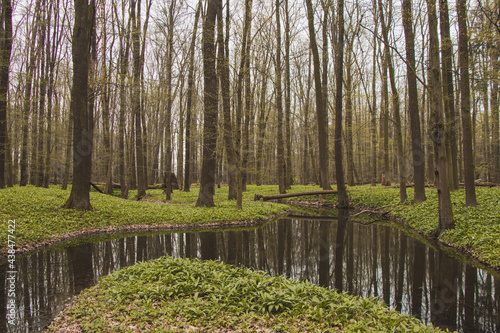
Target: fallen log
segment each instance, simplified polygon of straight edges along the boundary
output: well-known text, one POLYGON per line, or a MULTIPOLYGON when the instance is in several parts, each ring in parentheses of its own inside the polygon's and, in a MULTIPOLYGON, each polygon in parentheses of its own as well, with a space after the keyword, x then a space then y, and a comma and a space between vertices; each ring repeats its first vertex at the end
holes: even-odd
POLYGON ((95 185, 97 184, 95 184, 91 182, 90 181, 90 185, 100 193, 103 194, 105 193, 95 185))
MULTIPOLYGON (((149 185, 148 184, 147 189, 163 189, 165 185, 161 184, 156 184, 154 185, 149 185)), ((97 191, 97 189, 95 186, 105 186, 105 183, 101 182, 97 182, 95 183, 90 183, 95 187, 97 191)), ((113 189, 121 189, 121 185, 116 183, 113 183, 112 186, 113 189)), ((178 189, 178 187, 174 189, 178 189)))
POLYGON ((254 201, 266 201, 275 199, 279 199, 293 197, 311 195, 321 195, 332 194, 336 194, 339 192, 336 190, 322 190, 320 191, 310 191, 304 192, 288 193, 273 195, 263 195, 255 194, 254 199, 254 201))

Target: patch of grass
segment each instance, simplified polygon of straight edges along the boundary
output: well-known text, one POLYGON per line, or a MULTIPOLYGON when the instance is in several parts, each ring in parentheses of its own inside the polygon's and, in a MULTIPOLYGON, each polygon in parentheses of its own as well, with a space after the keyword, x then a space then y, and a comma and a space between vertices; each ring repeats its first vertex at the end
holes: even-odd
MULTIPOLYGON (((446 231, 440 235, 440 240, 457 248, 465 249, 482 261, 496 268, 500 267, 500 188, 476 187, 476 194, 478 203, 477 207, 465 207, 465 191, 461 189, 451 193, 451 197, 455 221, 455 229, 446 231)), ((374 209, 389 205, 393 205, 392 215, 405 221, 408 226, 428 236, 438 226, 438 201, 436 189, 426 188, 427 201, 413 205, 413 188, 408 188, 408 198, 405 203, 399 204, 399 189, 378 187, 372 188, 365 186, 366 191, 350 192, 352 202, 357 206, 366 207, 374 209)))
MULTIPOLYGON (((234 200, 227 200, 227 188, 216 189, 215 201, 217 206, 213 208, 196 208, 195 204, 199 189, 194 188, 188 193, 175 191, 171 203, 126 200, 92 191, 90 194, 93 210, 86 212, 62 208, 70 193, 52 185, 49 189, 30 186, 22 187, 17 186, 0 190, 0 225, 3 230, 0 234, 0 244, 7 244, 7 226, 8 220, 16 220, 16 244, 18 248, 29 245, 43 242, 60 235, 91 229, 122 228, 135 225, 148 225, 152 226, 168 224, 197 225, 210 223, 239 221, 262 220, 288 209, 287 205, 267 202, 253 202, 253 195, 259 191, 277 191, 271 186, 249 187, 249 191, 245 192, 243 211, 236 210, 234 200)), ((148 195, 153 198, 162 196, 162 190, 149 190, 148 195)), ((1 246, 0 254, 5 253, 7 247, 1 246)))
POLYGON ((280 332, 408 332, 439 332, 435 328, 425 326, 413 317, 396 312, 375 299, 362 299, 300 281, 271 276, 244 268, 236 268, 220 262, 173 258, 168 256, 152 261, 138 264, 116 272, 102 279, 100 284, 85 291, 61 314, 52 323, 47 332, 57 332, 71 328, 71 332, 123 332, 222 331, 251 332, 269 330, 280 332))

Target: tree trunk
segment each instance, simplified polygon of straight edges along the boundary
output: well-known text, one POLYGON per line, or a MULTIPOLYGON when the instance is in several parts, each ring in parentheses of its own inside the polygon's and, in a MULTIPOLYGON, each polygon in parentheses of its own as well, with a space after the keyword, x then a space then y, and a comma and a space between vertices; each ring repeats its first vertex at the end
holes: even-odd
MULTIPOLYGON (((288 4, 290 0, 285 0, 285 71, 284 75, 285 85, 285 109, 286 151, 285 174, 285 188, 290 189, 293 184, 292 163, 292 148, 291 119, 291 89, 290 66, 290 28, 288 4)), ((328 52, 324 52, 324 54, 328 54, 328 52)))
POLYGON ((263 162, 264 142, 266 129, 269 117, 269 112, 266 112, 267 106, 266 96, 268 80, 267 72, 269 59, 268 57, 268 53, 266 53, 262 60, 262 66, 261 85, 259 101, 259 111, 258 122, 257 141, 256 164, 256 185, 261 186, 263 179, 263 172, 262 168, 263 162))
POLYGON ((447 137, 447 151, 449 151, 449 168, 450 190, 454 191, 459 188, 458 169, 458 165, 457 156, 458 152, 456 134, 455 106, 454 101, 453 74, 453 65, 452 61, 453 49, 450 34, 450 28, 448 8, 448 4, 447 0, 439 0, 440 14, 441 50, 442 48, 442 68, 444 104, 446 121, 445 129, 447 137))
POLYGON ((200 189, 196 207, 211 207, 215 206, 213 198, 215 190, 216 149, 218 108, 218 93, 217 78, 215 66, 216 60, 214 40, 215 40, 215 26, 218 7, 220 5, 220 0, 208 0, 207 5, 207 10, 203 26, 202 46, 204 77, 204 116, 203 139, 203 154, 200 189))
POLYGON ((350 46, 348 42, 347 52, 346 71, 345 87, 346 93, 345 91, 346 99, 345 103, 346 127, 346 146, 347 168, 347 181, 350 186, 354 186, 355 182, 354 178, 353 135, 353 119, 352 84, 352 75, 351 70, 352 66, 351 61, 352 51, 349 46, 350 46))
POLYGON ((44 156, 44 144, 45 122, 46 118, 45 113, 45 106, 47 87, 47 83, 46 58, 49 55, 45 51, 44 46, 49 43, 46 39, 46 32, 51 20, 51 15, 50 8, 48 8, 45 0, 42 2, 43 18, 44 22, 41 25, 41 32, 39 42, 40 64, 39 85, 40 83, 39 103, 38 126, 38 135, 36 171, 35 170, 36 179, 35 184, 38 188, 43 186, 44 156))
POLYGON ((408 100, 408 111, 410 118, 411 145, 413 161, 414 181, 415 185, 414 190, 414 203, 419 203, 426 200, 425 189, 425 156, 423 151, 421 135, 420 121, 418 103, 418 92, 416 80, 416 72, 415 57, 413 24, 412 11, 412 0, 403 0, 402 15, 403 13, 403 24, 405 35, 406 48, 407 68, 408 100))
MULTIPOLYGON (((125 29, 120 32, 120 43, 119 66, 119 138, 118 142, 119 146, 119 167, 121 191, 120 198, 128 198, 129 187, 127 181, 127 172, 126 164, 125 143, 126 117, 126 80, 128 75, 130 42, 130 20, 129 18, 126 29, 125 29)), ((123 4, 122 10, 124 10, 125 4, 123 4)))
POLYGON ((500 85, 499 81, 500 65, 500 42, 497 40, 492 46, 491 55, 492 69, 491 73, 493 82, 490 96, 491 102, 492 136, 491 134, 492 143, 491 147, 493 182, 500 184, 500 151, 499 128, 499 97, 500 85))
MULTIPOLYGON (((106 67, 106 58, 107 36, 106 29, 102 29, 101 33, 102 49, 102 65, 101 69, 102 73, 101 89, 101 103, 103 116, 104 146, 106 178, 106 183, 104 189, 104 194, 113 194, 112 181, 113 157, 112 132, 110 122, 110 102, 108 82, 108 70, 106 67)), ((102 26, 105 27, 107 23, 104 21, 105 15, 105 4, 102 4, 101 10, 102 26)))
POLYGON ((132 1, 131 6, 132 33, 133 63, 133 81, 132 106, 135 118, 135 142, 137 170, 137 200, 139 200, 146 195, 146 188, 145 177, 144 175, 146 166, 144 164, 144 151, 141 122, 141 112, 142 114, 141 105, 141 80, 142 76, 141 72, 140 45, 140 16, 136 19, 136 9, 137 1, 132 1))
POLYGON ((371 137, 371 147, 372 153, 371 157, 372 161, 371 186, 376 186, 377 178, 377 111, 377 87, 376 83, 377 77, 376 73, 377 57, 377 45, 378 23, 378 15, 376 12, 377 8, 375 0, 373 3, 374 7, 375 31, 374 29, 373 42, 374 47, 373 54, 372 65, 373 71, 372 88, 373 100, 371 106, 371 125, 370 129, 371 137))
POLYGON ((433 125, 432 138, 434 144, 435 162, 435 177, 438 188, 439 224, 433 235, 437 237, 444 230, 454 228, 454 221, 448 181, 447 172, 447 161, 445 139, 445 130, 443 120, 443 101, 441 85, 441 79, 439 55, 439 45, 437 29, 436 0, 427 0, 429 29, 430 40, 429 41, 429 91, 431 106, 431 120, 433 125))
POLYGON ((71 163, 72 154, 73 136, 73 122, 74 124, 73 115, 73 111, 71 106, 68 111, 68 126, 66 138, 66 145, 65 160, 63 176, 61 189, 66 191, 69 180, 71 163))
POLYGON ((472 143, 471 121, 470 108, 470 88, 469 77, 468 44, 467 19, 467 7, 465 0, 457 0, 457 12, 459 27, 459 58, 460 80, 461 111, 462 119, 463 144, 464 158, 464 176, 465 182, 466 206, 477 206, 474 179, 475 181, 475 167, 472 143))
POLYGON ((171 200, 172 185, 170 180, 170 176, 172 172, 172 140, 171 138, 172 134, 171 126, 172 106, 173 102, 172 91, 172 69, 173 45, 174 13, 176 2, 172 0, 169 7, 167 41, 166 49, 167 47, 166 60, 166 90, 167 96, 166 107, 165 128, 166 164, 165 172, 166 176, 166 187, 165 192, 167 201, 171 200))
POLYGON ((88 98, 90 51, 90 42, 95 20, 95 5, 94 0, 89 4, 87 0, 75 0, 75 18, 73 38, 73 83, 71 105, 73 116, 73 184, 70 196, 65 205, 65 208, 72 208, 80 210, 88 210, 92 209, 90 202, 90 189, 92 158, 93 134, 93 116, 88 105, 88 98))
MULTIPOLYGON (((54 11, 55 16, 54 21, 54 27, 51 40, 47 45, 47 67, 49 72, 48 77, 48 85, 47 98, 48 102, 47 107, 47 120, 48 118, 46 137, 46 157, 44 171, 44 182, 43 186, 48 189, 50 181, 50 171, 52 150, 53 148, 51 143, 52 127, 52 114, 55 83, 55 70, 57 57, 63 34, 60 29, 59 19, 59 15, 57 11, 54 11)), ((60 2, 56 0, 55 7, 58 8, 60 2)), ((56 100, 56 106, 57 104, 56 115, 59 111, 57 99, 56 100)), ((57 172, 55 174, 54 179, 54 183, 56 183, 57 172)), ((54 146, 58 146, 54 142, 54 146)), ((57 117, 56 119, 56 125, 57 123, 57 117)))
POLYGON ((1 61, 0 68, 0 188, 4 188, 6 183, 5 178, 6 174, 5 170, 6 160, 10 158, 10 149, 8 149, 7 116, 7 96, 9 85, 9 75, 10 61, 12 46, 12 6, 10 0, 3 0, 2 5, 0 33, 0 57, 1 61))
POLYGON ((251 16, 252 0, 245 0, 245 15, 241 48, 241 53, 239 69, 236 85, 237 102, 236 111, 235 126, 236 142, 235 146, 236 150, 237 170, 237 199, 236 208, 241 210, 242 206, 243 176, 243 159, 244 152, 242 140, 242 127, 243 119, 242 115, 243 103, 242 97, 243 93, 243 83, 246 82, 246 77, 249 72, 247 58, 251 55, 247 54, 249 50, 247 46, 249 38, 251 21, 251 16))
MULTIPOLYGON (((382 143, 383 150, 382 155, 382 169, 381 182, 383 186, 391 186, 391 181, 389 161, 389 104, 388 81, 388 62, 385 50, 382 55, 382 84, 381 93, 382 97, 381 114, 382 122, 381 120, 382 143)), ((385 48, 389 47, 386 44, 385 48)))
MULTIPOLYGON (((311 0, 306 0, 308 25, 309 29, 310 45, 313 57, 314 72, 314 76, 316 99, 317 125, 318 127, 319 155, 321 186, 324 190, 330 189, 329 178, 328 141, 328 117, 325 106, 322 84, 321 75, 320 61, 314 26, 314 13, 311 0)), ((323 50, 323 52, 327 52, 327 50, 323 50)))
POLYGON ((21 148, 20 169, 20 186, 26 186, 28 183, 29 174, 28 173, 28 132, 29 134, 28 126, 29 116, 31 111, 31 107, 32 99, 31 101, 33 78, 35 69, 36 57, 35 49, 37 32, 36 25, 40 20, 40 6, 41 0, 38 0, 35 7, 36 19, 34 23, 33 22, 32 32, 29 49, 29 63, 26 72, 27 73, 26 78, 25 92, 23 104, 22 144, 21 148))
POLYGON ((338 40, 335 46, 336 59, 335 60, 336 89, 335 104, 335 131, 334 135, 335 145, 335 165, 337 185, 338 195, 338 208, 344 208, 348 206, 348 199, 344 176, 343 165, 342 142, 342 104, 343 100, 342 96, 343 86, 343 73, 344 39, 344 0, 338 0, 337 5, 338 40))
POLYGON ((201 0, 200 0, 197 7, 195 17, 195 21, 190 45, 189 54, 188 84, 187 96, 186 117, 185 150, 185 156, 184 179, 184 191, 189 192, 191 183, 190 179, 191 167, 192 160, 191 159, 191 135, 192 123, 191 116, 193 111, 192 102, 194 91, 194 50, 196 42, 197 29, 201 8, 201 0))
POLYGON ((282 94, 282 87, 281 83, 282 79, 281 58, 281 33, 280 10, 280 1, 276 0, 276 23, 277 29, 276 33, 277 37, 275 71, 276 69, 276 97, 277 119, 277 174, 279 186, 279 191, 281 194, 286 192, 286 179, 285 181, 286 174, 284 169, 285 167, 284 144, 283 135, 283 117, 282 94))
MULTIPOLYGON (((236 177, 237 165, 235 153, 233 130, 231 119, 230 85, 229 62, 228 58, 230 54, 224 53, 229 51, 224 41, 229 39, 224 39, 223 26, 222 8, 220 8, 218 14, 218 60, 219 76, 221 91, 223 115, 224 143, 228 168, 229 183, 228 200, 237 199, 237 188, 236 177)), ((227 38, 229 35, 229 31, 227 31, 227 38)))
MULTIPOLYGON (((406 187, 406 171, 404 157, 400 111, 399 93, 397 87, 394 68, 391 56, 389 52, 388 27, 385 22, 382 0, 379 0, 379 7, 380 9, 382 30, 385 47, 385 54, 389 71, 391 85, 392 99, 392 104, 394 113, 395 131, 397 152, 397 156, 399 172, 400 194, 400 202, 404 202, 407 198, 406 187)), ((393 13, 389 12, 389 17, 393 13)))

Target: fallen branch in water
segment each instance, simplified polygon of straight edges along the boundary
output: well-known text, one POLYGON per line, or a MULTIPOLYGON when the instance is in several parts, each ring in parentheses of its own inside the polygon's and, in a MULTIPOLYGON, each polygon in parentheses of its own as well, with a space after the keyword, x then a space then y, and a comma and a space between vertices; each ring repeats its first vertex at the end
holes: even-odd
POLYGON ((352 217, 357 217, 363 214, 368 213, 380 215, 384 216, 388 214, 392 211, 392 209, 388 211, 380 211, 383 209, 388 207, 392 207, 394 205, 386 205, 388 206, 383 206, 378 208, 374 210, 365 209, 360 212, 356 214, 352 215, 352 217))

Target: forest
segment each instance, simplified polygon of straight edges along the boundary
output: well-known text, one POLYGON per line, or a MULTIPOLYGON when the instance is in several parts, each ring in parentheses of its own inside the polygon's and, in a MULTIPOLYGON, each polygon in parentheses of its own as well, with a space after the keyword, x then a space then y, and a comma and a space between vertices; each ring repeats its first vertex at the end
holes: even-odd
POLYGON ((500 332, 500 204, 500 0, 351 0, 233 0, 124 0, 2 0, 0 19, 0 227, 0 279, 7 287, 0 289, 0 330, 9 331, 194 331, 260 331, 423 331, 500 332))
POLYGON ((63 188, 81 178, 86 189, 89 181, 105 183, 105 194, 118 185, 124 198, 129 190, 138 188, 138 198, 144 196, 148 184, 165 183, 168 201, 172 185, 166 175, 175 173, 180 190, 189 191, 192 183, 200 183, 205 199, 199 205, 214 205, 210 197, 215 185, 230 184, 230 197, 237 198, 248 184, 279 184, 281 194, 292 184, 318 184, 327 191, 332 183, 400 185, 402 202, 406 199, 405 185, 415 185, 415 202, 425 201, 424 184, 436 184, 442 190, 442 202, 463 183, 469 188, 468 203, 474 205, 474 182, 499 183, 499 58, 500 28, 497 1, 458 2, 449 6, 447 1, 367 1, 275 2, 246 0, 241 2, 136 1, 122 2, 101 0, 83 1, 2 1, 2 103, 0 107, 0 187, 31 184, 42 187, 61 183, 63 188))

